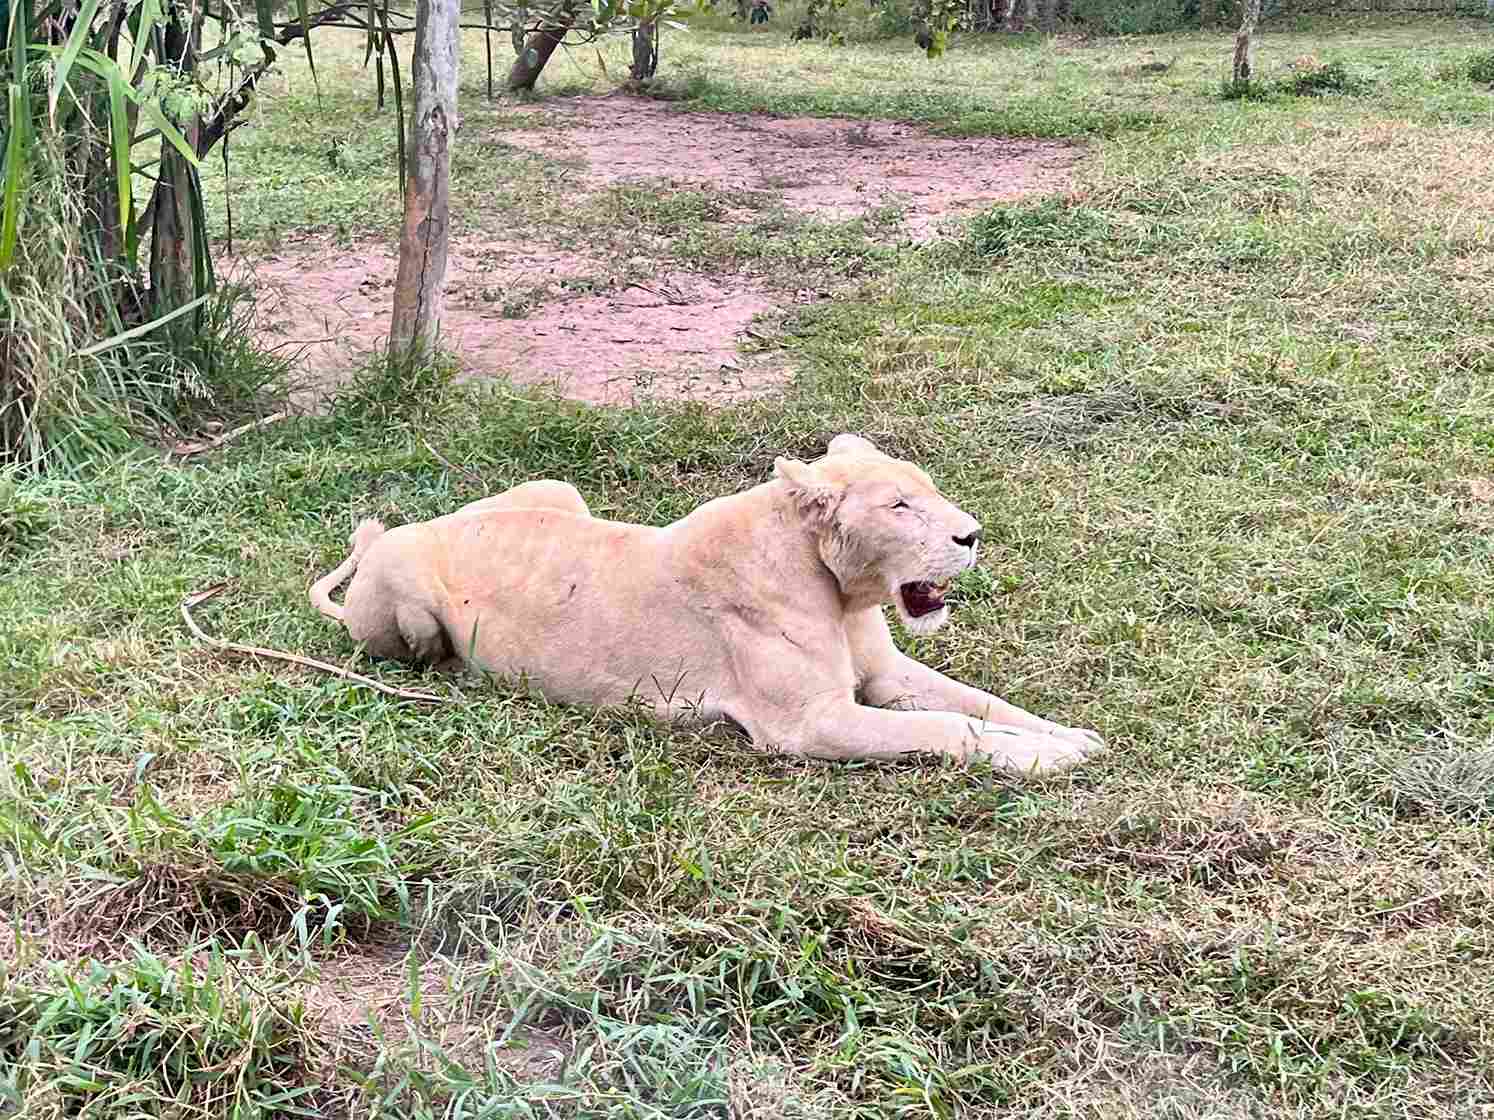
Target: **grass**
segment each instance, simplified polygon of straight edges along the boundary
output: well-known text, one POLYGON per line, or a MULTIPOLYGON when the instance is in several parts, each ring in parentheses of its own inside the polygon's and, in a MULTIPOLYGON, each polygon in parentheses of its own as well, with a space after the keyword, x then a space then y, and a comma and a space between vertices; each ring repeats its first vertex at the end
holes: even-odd
MULTIPOLYGON (((514 387, 361 378, 326 414, 288 421, 185 464, 138 452, 100 456, 89 475, 0 478, 0 913, 0 1115, 765 1117, 1470 1116, 1491 1105, 1494 791, 1494 245, 1488 220, 1494 93, 1459 74, 1479 24, 1369 22, 1268 34, 1263 73, 1310 52, 1374 81, 1355 96, 1218 98, 1229 35, 1102 41, 963 41, 936 67, 903 44, 793 48, 773 33, 666 37, 664 69, 694 83, 696 107, 905 116, 962 133, 1020 131, 1024 119, 1089 145, 1076 182, 1063 196, 996 207, 932 247, 893 246, 874 224, 795 220, 775 200, 656 185, 587 191, 555 164, 503 148, 492 132, 514 107, 488 107, 469 68, 454 194, 464 229, 579 241, 636 261, 830 284, 834 298, 793 307, 773 343, 799 373, 781 395, 728 408, 587 409, 514 387), (989 528, 988 558, 964 580, 953 626, 909 647, 940 669, 1112 740, 1109 757, 1051 785, 982 780, 932 761, 845 767, 760 754, 735 737, 661 729, 631 712, 588 712, 383 664, 379 676, 452 694, 451 706, 411 706, 288 667, 229 659, 192 641, 176 613, 182 594, 226 578, 233 590, 199 613, 211 633, 344 661, 356 651, 303 602, 360 515, 415 521, 528 477, 565 476, 603 514, 659 522, 768 475, 775 454, 815 455, 841 429, 918 460, 989 528), (1121 76, 1148 54, 1179 61, 1156 79, 1121 76)), ((296 60, 231 143, 236 248, 259 251, 307 229, 376 238, 392 229, 391 141, 352 46, 327 38, 320 111, 296 60)), ((556 100, 604 85, 590 70, 556 58, 556 100)))

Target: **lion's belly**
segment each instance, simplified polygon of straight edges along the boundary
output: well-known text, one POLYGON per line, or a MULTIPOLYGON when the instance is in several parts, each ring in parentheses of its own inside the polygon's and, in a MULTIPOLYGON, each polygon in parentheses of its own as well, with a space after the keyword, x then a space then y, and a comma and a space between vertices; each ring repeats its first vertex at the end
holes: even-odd
POLYGON ((662 530, 539 511, 517 511, 489 516, 459 530, 445 573, 446 607, 443 620, 456 653, 501 680, 523 680, 554 702, 614 705, 637 698, 665 718, 720 718, 724 713, 728 665, 711 612, 697 604, 670 570, 669 540, 662 530))

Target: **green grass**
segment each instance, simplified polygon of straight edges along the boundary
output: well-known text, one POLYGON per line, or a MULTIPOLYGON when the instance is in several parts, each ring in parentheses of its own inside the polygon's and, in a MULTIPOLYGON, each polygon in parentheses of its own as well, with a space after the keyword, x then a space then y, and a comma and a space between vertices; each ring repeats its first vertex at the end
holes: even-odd
MULTIPOLYGON (((101 458, 87 476, 0 479, 0 912, 0 1114, 196 1116, 961 1117, 1471 1116, 1494 1102, 1494 967, 1494 280, 1492 92, 1458 69, 1482 23, 1369 23, 1268 34, 1260 51, 1267 76, 1306 52, 1373 80, 1355 95, 1220 100, 1229 36, 969 42, 932 66, 902 43, 834 49, 714 31, 665 38, 664 73, 694 87, 697 107, 904 116, 951 131, 1080 137, 1088 157, 1065 195, 993 208, 935 246, 891 246, 873 224, 794 220, 771 198, 627 184, 589 192, 555 163, 500 147, 492 134, 512 105, 487 106, 469 67, 454 194, 462 228, 588 244, 656 266, 812 276, 835 296, 793 308, 772 342, 799 373, 781 395, 715 412, 694 406, 593 410, 515 388, 362 377, 326 415, 287 421, 185 465, 146 454, 101 458), (381 678, 452 695, 450 706, 410 706, 289 666, 232 659, 194 641, 176 613, 183 594, 226 578, 231 591, 198 611, 211 634, 347 662, 356 652, 303 598, 362 515, 415 521, 529 477, 568 477, 598 513, 658 523, 768 475, 775 454, 813 455, 844 429, 917 460, 989 529, 985 560, 964 581, 952 626, 908 647, 937 668, 1112 741, 1108 757, 1050 785, 983 780, 933 761, 846 767, 761 754, 736 737, 661 729, 632 712, 589 712, 385 664, 381 678), (1148 51, 1177 63, 1155 79, 1123 76, 1148 51), (718 222, 725 206, 755 211, 743 226, 718 222), (447 470, 424 443, 482 479, 447 470)), ((294 59, 232 142, 235 237, 253 249, 309 229, 364 239, 393 229, 392 139, 351 46, 319 59, 324 111, 294 59)), ((605 84, 557 57, 556 98, 605 84)))

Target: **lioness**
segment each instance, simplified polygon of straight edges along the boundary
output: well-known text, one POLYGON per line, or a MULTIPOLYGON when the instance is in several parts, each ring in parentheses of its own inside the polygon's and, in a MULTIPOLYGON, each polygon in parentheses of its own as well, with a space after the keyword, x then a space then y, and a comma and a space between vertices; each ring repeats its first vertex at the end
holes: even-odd
POLYGON ((1033 773, 1049 773, 1082 760, 1105 746, 1097 733, 1052 723, 924 666, 896 649, 882 607, 891 602, 909 632, 929 635, 946 621, 948 581, 975 564, 982 531, 976 520, 943 498, 923 469, 885 455, 864 438, 843 433, 814 464, 779 457, 773 480, 709 503, 662 529, 595 519, 574 486, 554 481, 529 482, 432 520, 386 530, 378 521, 362 521, 351 537, 352 555, 309 589, 312 603, 376 656, 432 662, 459 656, 502 678, 525 678, 552 701, 604 705, 642 697, 663 718, 730 719, 759 743, 820 758, 854 759, 927 752, 986 756, 997 766, 1033 773), (356 570, 342 608, 329 593, 356 570))

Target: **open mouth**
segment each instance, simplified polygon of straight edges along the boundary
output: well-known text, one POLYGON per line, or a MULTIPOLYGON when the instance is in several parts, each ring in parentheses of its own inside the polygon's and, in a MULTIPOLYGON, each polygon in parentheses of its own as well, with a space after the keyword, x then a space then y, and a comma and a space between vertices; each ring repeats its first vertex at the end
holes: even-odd
POLYGON ((945 598, 949 590, 949 584, 919 581, 902 584, 899 590, 903 606, 909 616, 913 618, 920 618, 936 612, 945 606, 945 598))

